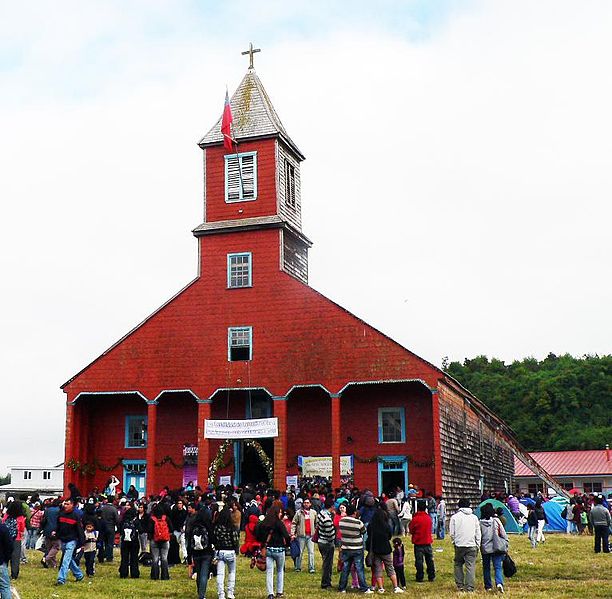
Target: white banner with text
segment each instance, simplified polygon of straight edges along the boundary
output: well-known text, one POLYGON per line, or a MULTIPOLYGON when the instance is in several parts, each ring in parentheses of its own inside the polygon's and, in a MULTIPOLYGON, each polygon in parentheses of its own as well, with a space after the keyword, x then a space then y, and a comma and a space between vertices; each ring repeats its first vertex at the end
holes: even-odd
POLYGON ((278 418, 271 418, 236 420, 205 420, 205 426, 204 437, 210 439, 248 439, 278 437, 278 418))

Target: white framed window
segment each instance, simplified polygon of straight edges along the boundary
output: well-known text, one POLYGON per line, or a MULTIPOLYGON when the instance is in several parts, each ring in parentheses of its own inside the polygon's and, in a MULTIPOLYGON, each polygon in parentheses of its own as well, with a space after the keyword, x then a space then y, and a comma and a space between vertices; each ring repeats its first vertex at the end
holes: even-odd
POLYGON ((285 186, 285 202, 288 206, 295 207, 296 205, 296 196, 295 173, 295 168, 293 164, 285 157, 284 164, 285 186))
POLYGON ((227 203, 257 200, 257 152, 245 152, 245 153, 225 155, 225 200, 227 203))
POLYGON ((252 359, 252 327, 248 326, 244 327, 230 327, 228 330, 228 361, 247 361, 252 359))
POLYGON ((24 477, 23 475, 24 480, 31 480, 32 478, 32 472, 30 471, 24 471, 24 477))
POLYGON ((379 408, 378 413, 378 421, 379 443, 405 443, 406 439, 405 428, 405 412, 404 408, 398 407, 394 408, 379 408))
POLYGON ((51 471, 43 471, 43 480, 50 480, 51 478, 51 471))
POLYGON ((235 288, 252 287, 251 267, 252 255, 248 252, 243 253, 227 254, 227 288, 235 288))

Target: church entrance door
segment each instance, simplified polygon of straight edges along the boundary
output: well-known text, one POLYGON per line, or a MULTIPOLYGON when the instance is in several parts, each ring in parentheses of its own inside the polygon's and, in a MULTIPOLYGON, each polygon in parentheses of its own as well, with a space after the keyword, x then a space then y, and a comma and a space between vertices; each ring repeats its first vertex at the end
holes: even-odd
MULTIPOLYGON (((256 447, 246 442, 240 442, 239 454, 240 462, 239 467, 240 479, 240 485, 243 486, 249 483, 256 484, 263 482, 267 484, 271 484, 268 472, 264 465, 256 447)), ((274 438, 257 439, 257 441, 270 460, 274 454, 274 438)))

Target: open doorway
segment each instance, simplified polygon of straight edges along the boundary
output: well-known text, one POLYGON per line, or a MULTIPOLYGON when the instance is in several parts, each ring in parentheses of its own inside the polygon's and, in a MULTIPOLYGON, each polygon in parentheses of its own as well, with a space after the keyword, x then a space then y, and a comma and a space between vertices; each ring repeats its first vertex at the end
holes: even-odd
MULTIPOLYGON (((257 484, 261 482, 268 484, 273 483, 269 478, 268 471, 265 467, 260 457, 256 448, 242 441, 239 450, 240 462, 239 466, 240 478, 240 485, 243 486, 247 484, 257 484)), ((263 450, 270 460, 273 460, 274 450, 274 438, 265 438, 257 440, 263 450)))
POLYGON ((408 485, 408 476, 407 461, 405 456, 381 456, 378 462, 378 470, 379 494, 388 492, 394 490, 398 487, 405 491, 408 485))

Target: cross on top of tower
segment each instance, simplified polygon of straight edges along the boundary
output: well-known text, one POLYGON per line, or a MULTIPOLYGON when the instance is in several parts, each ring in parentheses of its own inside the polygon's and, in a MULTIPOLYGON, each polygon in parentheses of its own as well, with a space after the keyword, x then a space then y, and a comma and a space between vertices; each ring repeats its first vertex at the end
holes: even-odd
POLYGON ((253 61, 253 55, 256 53, 261 51, 261 49, 254 49, 252 43, 249 44, 249 49, 240 53, 243 55, 249 55, 250 64, 249 65, 249 69, 253 69, 254 68, 253 61))

